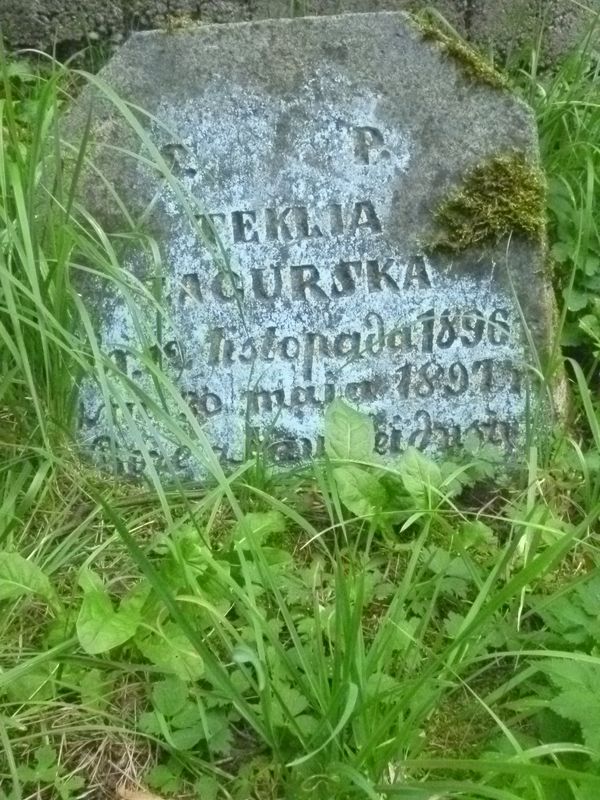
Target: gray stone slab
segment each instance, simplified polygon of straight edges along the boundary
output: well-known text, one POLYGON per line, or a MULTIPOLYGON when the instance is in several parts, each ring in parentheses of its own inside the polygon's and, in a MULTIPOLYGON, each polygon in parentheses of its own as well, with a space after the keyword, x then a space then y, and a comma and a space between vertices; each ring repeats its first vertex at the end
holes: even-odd
MULTIPOLYGON (((509 458, 522 448, 531 389, 530 370, 544 355, 551 337, 552 305, 545 273, 542 237, 509 232, 498 241, 452 253, 430 252, 427 246, 438 234, 435 211, 477 166, 499 157, 520 157, 537 164, 536 128, 529 109, 507 91, 477 81, 433 42, 427 41, 404 14, 391 12, 199 27, 193 30, 134 35, 100 76, 122 96, 153 116, 137 115, 156 151, 171 164, 181 186, 179 193, 146 162, 155 157, 96 91, 86 91, 71 114, 67 132, 74 139, 90 112, 96 164, 159 244, 160 282, 148 250, 125 248, 122 264, 146 286, 160 286, 164 314, 158 326, 152 304, 138 297, 133 306, 147 333, 146 350, 160 359, 224 464, 242 462, 249 441, 260 441, 274 461, 286 466, 322 453, 323 417, 328 404, 335 396, 372 415, 377 425, 377 453, 390 461, 411 444, 433 453, 474 440, 497 445, 509 458), (121 148, 130 148, 139 158, 124 155, 121 148)), ((113 408, 113 428, 100 388, 86 381, 81 390, 81 441, 100 463, 112 454, 123 472, 137 474, 141 468, 140 448, 148 447, 160 471, 170 461, 184 477, 202 478, 205 469, 149 414, 134 412, 143 437, 131 436, 125 408, 113 408)), ((136 385, 161 402, 143 361, 136 323, 110 283, 89 279, 81 288, 105 350, 136 385)), ((96 173, 88 173, 81 198, 111 231, 123 224, 112 195, 96 173)), ((166 399, 173 420, 182 409, 166 399)))

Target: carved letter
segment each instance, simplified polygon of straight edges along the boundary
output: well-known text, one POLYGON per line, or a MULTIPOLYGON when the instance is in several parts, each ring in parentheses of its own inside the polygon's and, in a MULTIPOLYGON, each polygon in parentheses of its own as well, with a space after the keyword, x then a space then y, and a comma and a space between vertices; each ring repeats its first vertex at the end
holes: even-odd
POLYGON ((261 357, 263 360, 270 361, 274 360, 274 353, 273 353, 276 335, 276 327, 268 327, 262 341, 261 350, 261 357))
MULTIPOLYGON (((323 357, 328 357, 330 356, 328 339, 324 335, 317 333, 309 332, 306 336, 305 353, 303 371, 304 379, 310 381, 312 378, 312 371, 316 350, 319 349, 323 357)), ((326 390, 328 385, 327 383, 326 390)))
POLYGON ((341 204, 333 203, 328 206, 330 215, 330 225, 331 235, 335 236, 343 234, 343 225, 342 208, 341 204))
POLYGON ((313 265, 294 265, 290 267, 291 272, 292 300, 308 301, 307 290, 311 291, 313 299, 326 300, 328 299, 327 295, 318 284, 320 277, 318 269, 313 265))
POLYGON ((251 338, 247 338, 242 347, 241 351, 239 355, 239 361, 243 363, 252 363, 256 358, 257 353, 257 349, 253 339, 251 338))
POLYGON ((252 242, 259 243, 258 233, 254 228, 256 221, 256 212, 252 211, 236 211, 231 214, 233 237, 234 243, 248 243, 252 242))
POLYGON ((380 291, 384 288, 388 288, 392 291, 398 293, 400 290, 398 285, 389 273, 389 269, 395 265, 394 259, 388 258, 380 269, 378 261, 374 260, 366 260, 367 270, 368 287, 369 293, 380 291))
POLYGON ((334 274, 334 280, 332 284, 332 297, 346 296, 354 293, 356 286, 355 280, 352 271, 354 270, 357 276, 361 274, 361 261, 342 261, 335 267, 334 274))
POLYGON ((305 206, 294 206, 284 208, 279 214, 276 208, 265 208, 265 223, 266 237, 270 240, 286 242, 292 240, 314 237, 322 237, 323 234, 319 225, 310 225, 308 211, 305 206))
POLYGON ((355 332, 350 334, 345 333, 341 333, 336 336, 334 340, 334 353, 338 356, 349 356, 352 360, 356 360, 361 357, 360 352, 361 336, 359 332, 355 332))
POLYGON ((374 207, 372 201, 355 202, 350 222, 348 233, 355 236, 357 229, 369 228, 372 233, 376 233, 381 232, 382 228, 381 224, 374 207))
POLYGON ((286 219, 291 210, 290 206, 278 214, 275 208, 267 208, 265 211, 266 233, 267 239, 273 240, 290 241, 293 237, 286 221, 286 219))
POLYGON ((346 385, 345 392, 346 399, 354 403, 371 402, 377 398, 377 392, 373 381, 365 380, 358 382, 353 382, 346 385))
POLYGON ((427 271, 426 265, 423 259, 420 258, 407 265, 403 284, 403 288, 406 289, 412 288, 414 284, 418 288, 431 288, 431 282, 430 277, 427 271))
POLYGON ((290 403, 290 408, 300 407, 309 404, 315 407, 319 407, 323 404, 316 399, 316 388, 313 384, 306 387, 295 386, 291 388, 290 403))
POLYGON ((187 177, 186 178, 194 178, 197 173, 197 169, 189 164, 190 158, 190 153, 183 145, 176 143, 169 143, 160 148, 161 154, 169 164, 169 168, 177 178, 187 177))
POLYGON ((224 271, 218 273, 214 278, 211 285, 212 292, 218 298, 224 301, 231 301, 236 298, 243 299, 243 291, 241 278, 237 273, 224 271))
POLYGON ((377 432, 375 438, 375 451, 380 455, 385 455, 389 448, 389 442, 390 438, 389 435, 383 432, 377 432))
MULTIPOLYGON (((380 151, 384 143, 384 138, 381 132, 377 128, 368 126, 356 127, 353 129, 354 149, 355 160, 360 163, 366 165, 377 162, 378 158, 373 156, 370 151, 380 151)), ((389 157, 389 151, 383 150, 378 157, 389 157)))
POLYGON ((214 328, 209 333, 208 341, 209 347, 209 352, 208 363, 212 365, 219 364, 221 361, 225 364, 231 364, 234 349, 234 345, 232 341, 224 337, 224 328, 214 328))
POLYGON ((251 413, 258 413, 260 410, 270 412, 275 408, 283 408, 285 400, 284 389, 278 389, 273 391, 257 390, 246 392, 245 394, 247 398, 248 410, 251 413))
POLYGON ((370 312, 366 317, 365 322, 368 328, 370 328, 373 320, 377 330, 377 334, 371 333, 368 334, 365 339, 365 350, 372 355, 377 355, 382 351, 385 343, 385 335, 383 321, 382 317, 375 312, 370 312))
POLYGON ((431 438, 432 428, 431 417, 429 413, 423 410, 421 410, 415 413, 415 422, 419 423, 422 427, 414 429, 409 438, 408 442, 410 446, 413 446, 420 450, 424 450, 430 442, 431 438))
POLYGON ((298 339, 292 336, 289 336, 282 339, 279 348, 281 356, 287 360, 294 360, 298 357, 300 350, 300 344, 298 339))
POLYGON ((203 300, 200 285, 199 277, 197 273, 187 273, 182 277, 180 293, 179 294, 179 303, 183 305, 187 299, 199 302, 203 300))
POLYGON ((273 289, 269 292, 265 285, 265 268, 252 269, 252 286, 255 297, 262 300, 273 300, 282 296, 282 284, 281 267, 272 265, 271 268, 273 271, 273 289))
POLYGON ((225 221, 225 215, 220 213, 219 214, 195 215, 200 227, 201 234, 205 241, 212 246, 216 245, 220 237, 219 228, 223 228, 225 221))
POLYGON ((391 331, 387 336, 387 346, 391 351, 412 352, 417 349, 412 340, 412 330, 410 325, 406 325, 401 328, 397 328, 391 331))

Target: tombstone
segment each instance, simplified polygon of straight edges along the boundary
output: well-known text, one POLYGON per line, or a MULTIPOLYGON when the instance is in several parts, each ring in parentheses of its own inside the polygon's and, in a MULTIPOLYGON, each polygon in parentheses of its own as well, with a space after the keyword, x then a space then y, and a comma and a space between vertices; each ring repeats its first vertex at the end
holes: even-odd
POLYGON ((530 110, 484 68, 456 58, 403 13, 390 12, 222 25, 133 35, 99 77, 131 105, 129 122, 100 89, 86 88, 69 117, 65 131, 74 141, 88 121, 96 169, 85 172, 80 198, 111 232, 124 225, 115 190, 157 248, 124 242, 120 258, 133 283, 128 303, 109 280, 81 277, 81 291, 105 354, 121 373, 117 402, 91 378, 83 381, 80 393, 79 441, 95 460, 135 475, 154 468, 201 480, 209 468, 193 445, 210 443, 223 466, 239 465, 257 447, 282 467, 304 462, 323 453, 324 412, 335 397, 372 416, 376 427, 376 457, 391 462, 410 444, 434 455, 472 441, 496 445, 509 459, 524 446, 528 410, 536 391, 530 376, 548 350, 553 315, 545 271, 535 126, 530 110), (478 198, 491 225, 489 236, 477 215, 478 198), (169 421, 185 430, 186 443, 170 428, 169 421))

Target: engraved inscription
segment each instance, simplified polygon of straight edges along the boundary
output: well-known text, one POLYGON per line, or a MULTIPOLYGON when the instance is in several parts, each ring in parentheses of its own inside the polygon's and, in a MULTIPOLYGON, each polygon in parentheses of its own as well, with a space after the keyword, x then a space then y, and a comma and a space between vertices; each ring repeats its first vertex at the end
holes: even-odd
POLYGON ((161 216, 160 259, 135 255, 125 262, 158 303, 140 299, 133 314, 124 304, 106 303, 100 337, 125 399, 111 404, 95 385, 84 384, 79 397, 81 437, 98 463, 137 478, 152 468, 197 480, 207 472, 190 445, 183 446, 156 410, 168 408, 171 423, 185 433, 187 443, 207 442, 225 466, 240 465, 256 448, 281 467, 324 456, 324 414, 337 397, 372 416, 376 429, 375 456, 392 462, 410 445, 434 455, 474 443, 496 446, 509 458, 521 448, 529 393, 526 352, 519 307, 507 285, 495 280, 501 266, 493 256, 481 256, 432 257, 420 245, 421 231, 410 227, 421 212, 412 197, 419 153, 412 132, 379 118, 379 96, 357 94, 340 107, 334 97, 324 113, 306 118, 302 127, 289 125, 277 102, 289 110, 290 102, 233 89, 232 123, 221 130, 219 104, 208 96, 206 108, 170 104, 162 110, 179 140, 159 126, 149 132, 190 197, 191 214, 182 214, 177 195, 165 180, 155 182, 155 207, 161 216), (290 143, 286 159, 277 159, 275 136, 290 143))
POLYGON ((341 202, 337 201, 326 204, 325 208, 318 210, 302 205, 271 207, 256 209, 235 210, 227 213, 215 213, 201 214, 196 217, 203 235, 212 245, 220 238, 236 245, 270 243, 288 243, 302 240, 345 235, 354 236, 360 233, 382 233, 382 223, 375 203, 371 198, 358 201, 341 202))
MULTIPOLYGON (((342 260, 332 265, 317 265, 309 263, 284 265, 271 264, 252 267, 246 275, 234 271, 224 272, 216 271, 208 276, 201 276, 197 273, 185 273, 182 277, 176 301, 182 304, 193 302, 213 302, 228 303, 250 298, 267 303, 280 298, 302 303, 312 300, 330 301, 363 293, 372 294, 380 292, 402 293, 421 288, 432 288, 432 279, 422 258, 409 263, 402 263, 393 258, 378 259, 371 258, 363 260, 342 260)), ((168 293, 167 300, 173 300, 173 295, 168 293)))

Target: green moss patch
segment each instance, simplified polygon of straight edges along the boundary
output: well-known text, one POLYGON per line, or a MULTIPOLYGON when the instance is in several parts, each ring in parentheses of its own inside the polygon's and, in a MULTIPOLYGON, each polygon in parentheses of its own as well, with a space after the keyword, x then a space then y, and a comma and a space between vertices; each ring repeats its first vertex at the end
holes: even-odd
POLYGON ((451 29, 443 30, 440 21, 430 13, 413 15, 413 19, 425 39, 436 42, 440 49, 459 63, 464 73, 472 80, 484 83, 495 88, 502 89, 510 89, 510 83, 507 77, 495 69, 488 60, 469 45, 456 33, 451 29))
POLYGON ((443 250, 458 252, 473 246, 496 241, 508 234, 519 233, 532 237, 542 236, 545 224, 545 182, 543 174, 537 167, 528 162, 522 153, 497 156, 478 166, 466 176, 465 182, 442 202, 434 214, 438 232, 427 246, 428 251, 443 250))

